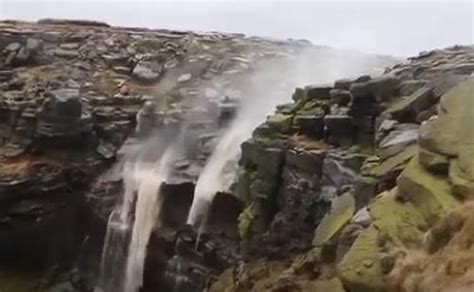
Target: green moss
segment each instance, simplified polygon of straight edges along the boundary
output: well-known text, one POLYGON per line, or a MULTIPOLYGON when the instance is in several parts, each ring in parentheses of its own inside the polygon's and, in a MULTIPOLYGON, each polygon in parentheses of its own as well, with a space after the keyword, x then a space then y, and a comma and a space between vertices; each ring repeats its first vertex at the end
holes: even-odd
POLYGON ((428 150, 420 147, 418 152, 420 164, 428 170, 433 172, 440 173, 447 173, 448 168, 449 166, 449 162, 447 157, 443 155, 438 154, 428 150))
POLYGON ((467 149, 472 149, 474 142, 474 127, 472 127, 472 120, 474 104, 474 98, 472 98, 474 90, 474 77, 457 85, 442 96, 440 104, 441 111, 437 119, 429 122, 422 127, 419 142, 422 147, 433 152, 450 156, 457 156, 463 151, 467 149))
POLYGON ((461 197, 468 197, 466 196, 474 197, 474 181, 470 180, 459 164, 461 162, 457 159, 453 159, 450 164, 449 171, 449 179, 452 186, 453 193, 461 197))
POLYGON ((383 178, 402 170, 412 157, 416 154, 418 147, 415 145, 411 145, 401 152, 395 155, 390 157, 379 164, 369 169, 367 172, 368 175, 379 178, 383 178))
POLYGON ((383 287, 386 287, 386 280, 383 274, 379 257, 378 248, 379 234, 375 226, 373 225, 362 232, 337 267, 338 276, 342 281, 345 287, 352 292, 381 292, 388 291, 383 287))
POLYGON ((419 163, 418 154, 410 162, 399 177, 398 181, 399 193, 406 200, 412 202, 415 207, 423 216, 427 222, 431 223, 443 217, 450 212, 461 203, 452 195, 451 188, 446 178, 429 172, 419 163))
POLYGON ((329 240, 336 234, 340 231, 345 224, 350 221, 355 210, 355 201, 351 194, 347 193, 343 195, 336 198, 332 201, 331 208, 330 212, 326 214, 318 226, 316 230, 315 235, 313 241, 313 245, 318 246, 322 245, 329 240))
POLYGON ((272 128, 279 132, 284 133, 289 133, 291 129, 292 125, 293 116, 288 114, 285 114, 277 113, 268 117, 266 123, 272 128))
POLYGON ((240 238, 244 240, 250 238, 252 231, 252 225, 254 218, 255 220, 256 213, 256 209, 253 203, 246 208, 242 211, 238 218, 238 226, 239 234, 240 238))
POLYGON ((333 279, 325 280, 320 280, 312 282, 306 282, 306 284, 301 287, 301 291, 304 292, 343 292, 345 291, 343 287, 342 282, 337 278, 331 278, 333 279))
POLYGON ((396 245, 408 245, 412 244, 417 245, 421 244, 423 234, 423 230, 427 230, 426 222, 421 214, 410 201, 402 202, 396 199, 397 188, 391 191, 383 193, 376 197, 370 207, 370 212, 374 220, 374 224, 384 235, 388 235, 396 245))

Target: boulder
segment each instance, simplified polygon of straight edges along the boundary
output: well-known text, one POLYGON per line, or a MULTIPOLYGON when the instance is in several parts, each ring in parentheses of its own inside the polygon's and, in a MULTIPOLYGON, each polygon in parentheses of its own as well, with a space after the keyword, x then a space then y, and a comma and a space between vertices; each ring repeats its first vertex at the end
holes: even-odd
POLYGON ((324 118, 324 123, 327 129, 327 133, 329 138, 329 142, 340 145, 351 144, 354 137, 354 126, 353 121, 351 117, 347 115, 326 115, 324 118))
POLYGON ((345 106, 348 105, 352 98, 351 92, 347 90, 337 89, 332 89, 330 92, 330 97, 332 102, 341 106, 345 106))
POLYGON ((325 152, 318 150, 300 151, 292 149, 286 151, 285 160, 285 166, 297 168, 302 171, 310 173, 315 176, 320 177, 321 176, 323 163, 325 152))
POLYGON ((407 145, 396 154, 385 159, 381 162, 375 166, 369 169, 366 173, 367 174, 374 177, 385 180, 390 179, 395 179, 404 168, 405 166, 410 160, 413 157, 417 154, 418 148, 416 145, 407 145))
POLYGON ((363 207, 368 205, 371 199, 378 193, 377 188, 379 181, 380 180, 370 176, 358 176, 354 183, 354 193, 353 195, 355 199, 356 205, 356 211, 363 207))
POLYGON ((309 85, 304 88, 304 89, 306 93, 306 96, 308 100, 329 100, 330 98, 330 91, 332 87, 324 85, 309 85))
POLYGON ((404 150, 408 145, 416 144, 418 137, 418 126, 413 124, 400 124, 395 127, 395 130, 391 131, 386 137, 385 136, 379 144, 377 150, 377 154, 383 159, 397 154, 404 150))
POLYGON ((321 246, 335 236, 342 228, 346 223, 350 221, 352 217, 355 210, 355 201, 350 193, 346 193, 342 195, 337 197, 332 201, 330 210, 323 218, 316 229, 314 238, 313 239, 313 245, 317 246, 321 246))
POLYGON ((401 100, 392 106, 386 112, 392 116, 395 119, 401 122, 416 122, 418 116, 422 111, 427 109, 433 106, 437 101, 437 97, 433 95, 432 88, 431 86, 425 86, 412 93, 410 96, 402 98, 401 100))
POLYGON ((297 102, 302 100, 306 100, 307 94, 306 96, 306 91, 304 89, 300 88, 297 87, 292 95, 292 97, 293 101, 297 102))
POLYGON ((82 114, 82 105, 80 95, 78 89, 59 89, 48 92, 45 100, 37 115, 38 120, 36 132, 39 136, 54 137, 63 136, 72 137, 90 130, 90 117, 82 114))
POLYGON ((419 163, 419 156, 414 156, 399 177, 397 183, 399 189, 398 196, 404 200, 412 203, 415 207, 424 217, 429 222, 433 222, 443 217, 457 207, 460 203, 453 195, 451 191, 451 186, 446 178, 429 172, 419 163))
POLYGON ((472 120, 472 109, 474 106, 474 99, 471 97, 474 90, 474 78, 470 78, 469 80, 461 83, 450 90, 442 96, 440 103, 440 112, 439 117, 425 124, 421 129, 419 142, 420 146, 433 152, 448 156, 460 156, 461 153, 469 150, 473 142, 474 132, 474 128, 465 126, 471 124, 472 120))
POLYGON ((419 147, 418 152, 419 161, 422 166, 428 170, 435 173, 446 174, 448 173, 449 164, 449 160, 446 156, 438 154, 429 150, 419 147))
POLYGON ((291 129, 292 125, 293 115, 289 115, 281 114, 278 113, 267 117, 266 123, 272 128, 279 132, 284 133, 289 133, 291 129))
POLYGON ((300 133, 310 136, 318 138, 322 138, 324 134, 324 129, 325 123, 324 125, 323 117, 319 116, 311 115, 295 115, 293 121, 293 123, 300 133))
POLYGON ((352 84, 352 83, 359 82, 366 82, 370 80, 372 78, 368 75, 363 75, 357 78, 348 78, 336 80, 334 84, 334 88, 339 89, 345 90, 349 90, 352 84))
POLYGON ((400 80, 396 77, 388 75, 383 75, 383 76, 375 78, 365 82, 356 82, 351 85, 350 90, 354 100, 366 99, 369 98, 369 99, 373 98, 377 101, 385 101, 390 99, 393 97, 398 96, 399 92, 400 80))
POLYGON ((337 266, 337 270, 339 277, 346 288, 353 292, 380 292, 385 291, 386 283, 387 279, 384 275, 382 268, 378 249, 379 243, 379 234, 375 226, 371 225, 370 227, 362 232, 355 241, 350 249, 345 255, 342 260, 337 266))
POLYGON ((400 96, 409 96, 411 95, 419 89, 423 87, 429 83, 429 81, 427 80, 406 80, 401 82, 400 87, 400 96))
POLYGON ((135 66, 132 71, 132 76, 138 80, 140 81, 147 82, 154 82, 158 80, 162 73, 163 69, 162 65, 155 61, 144 60, 140 60, 135 66))
POLYGON ((374 221, 373 225, 384 235, 389 237, 397 246, 417 246, 421 245, 423 239, 424 231, 427 227, 427 221, 415 204, 409 201, 401 201, 397 199, 397 190, 396 188, 378 195, 370 206, 370 213, 374 221))

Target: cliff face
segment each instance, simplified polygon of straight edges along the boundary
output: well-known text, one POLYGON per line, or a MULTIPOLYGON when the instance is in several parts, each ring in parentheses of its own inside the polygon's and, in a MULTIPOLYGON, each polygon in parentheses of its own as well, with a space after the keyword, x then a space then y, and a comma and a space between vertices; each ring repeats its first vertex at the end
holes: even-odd
POLYGON ((239 218, 239 228, 243 247, 249 257, 237 268, 225 272, 213 286, 213 291, 320 291, 468 291, 471 266, 468 259, 458 260, 471 246, 460 247, 470 236, 469 198, 473 192, 472 161, 473 129, 468 126, 473 117, 472 104, 474 97, 472 73, 474 69, 474 47, 455 47, 423 53, 404 64, 398 65, 378 78, 362 77, 340 80, 329 86, 310 85, 295 90, 292 103, 279 106, 275 113, 255 130, 251 139, 242 144, 241 172, 237 195, 247 203, 239 218), (453 265, 463 266, 462 271, 453 265))
MULTIPOLYGON (((311 56, 328 62, 337 60, 338 53, 328 48, 311 46, 308 42, 292 40, 282 41, 234 34, 206 33, 112 27, 104 23, 48 19, 33 23, 6 21, 0 24, 0 289, 7 291, 47 291, 57 289, 76 291, 90 291, 96 284, 107 220, 112 209, 121 199, 123 191, 120 170, 122 158, 145 140, 164 140, 177 135, 179 128, 186 128, 184 148, 186 155, 173 166, 173 175, 164 187, 164 211, 159 219, 163 226, 150 238, 144 279, 145 291, 155 291, 163 287, 175 287, 176 278, 169 268, 180 239, 185 252, 192 244, 194 252, 194 231, 185 229, 178 232, 184 224, 193 196, 194 183, 206 158, 213 150, 215 138, 233 117, 245 88, 250 88, 265 78, 257 77, 267 68, 286 68, 285 75, 273 70, 270 95, 291 85, 287 76, 311 56)), ((238 243, 235 221, 244 204, 230 195, 216 196, 209 221, 218 224, 212 228, 217 232, 225 231, 224 242, 238 243)), ((217 253, 202 235, 203 246, 196 260, 191 257, 189 264, 196 272, 190 276, 192 289, 202 289, 209 280, 230 264, 227 252, 210 261, 208 255, 217 253)), ((347 53, 347 63, 377 70, 393 63, 393 58, 347 53)), ((316 72, 308 65, 305 72, 316 72)), ((155 152, 152 146, 144 152, 155 152)))
MULTIPOLYGON (((281 41, 234 34, 186 32, 113 27, 97 22, 44 20, 37 23, 0 22, 0 290, 11 291, 91 291, 96 286, 107 220, 124 192, 121 171, 124 157, 138 149, 145 156, 155 157, 162 143, 179 136, 183 155, 173 162, 170 178, 162 185, 163 207, 147 247, 142 291, 284 291, 391 291, 397 286, 409 291, 433 287, 437 280, 447 285, 464 276, 459 271, 433 277, 430 271, 452 254, 468 254, 459 245, 469 242, 470 206, 464 204, 473 188, 471 127, 472 79, 474 58, 472 47, 457 47, 423 53, 379 77, 359 76, 362 72, 373 73, 396 62, 393 58, 337 51, 296 40, 281 41), (200 234, 185 224, 197 178, 216 143, 244 102, 255 100, 258 106, 271 104, 261 100, 278 98, 282 94, 294 102, 280 105, 242 146, 237 180, 228 191, 218 193, 211 204, 207 232, 200 234), (351 77, 328 85, 312 85, 296 89, 290 98, 287 91, 303 80, 329 80, 343 71, 351 77), (446 229, 453 240, 441 239, 446 229), (427 252, 417 252, 426 245, 427 252)), ((468 276, 457 284, 469 283, 468 276)), ((469 261, 459 261, 455 262, 468 266, 469 261)), ((113 273, 117 266, 105 270, 113 273)))

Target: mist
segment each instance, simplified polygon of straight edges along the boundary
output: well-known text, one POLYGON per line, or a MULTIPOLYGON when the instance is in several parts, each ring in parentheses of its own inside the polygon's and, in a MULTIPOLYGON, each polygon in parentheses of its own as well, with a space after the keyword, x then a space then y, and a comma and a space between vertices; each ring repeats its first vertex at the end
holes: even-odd
POLYGON ((200 174, 196 184, 193 202, 188 217, 188 224, 195 226, 201 231, 205 230, 208 213, 214 196, 219 192, 229 191, 237 173, 237 164, 240 154, 240 146, 246 139, 250 138, 254 129, 265 120, 267 115, 271 114, 278 104, 290 102, 292 93, 295 87, 310 84, 324 84, 333 82, 337 79, 349 76, 355 76, 363 74, 378 75, 383 72, 383 68, 377 67, 373 59, 363 54, 356 54, 346 51, 330 50, 323 48, 307 47, 293 56, 273 59, 265 61, 253 71, 245 75, 231 85, 233 90, 241 93, 240 105, 236 116, 229 126, 222 131, 214 150, 200 174))
POLYGON ((327 45, 339 48, 353 49, 365 52, 387 54, 405 57, 415 55, 420 51, 460 44, 473 43, 473 1, 359 1, 330 2, 312 1, 152 1, 66 1, 0 0, 0 18, 5 19, 37 20, 41 18, 56 18, 89 19, 104 21, 112 25, 187 30, 232 32, 281 38, 302 38, 310 40, 314 44, 327 45))

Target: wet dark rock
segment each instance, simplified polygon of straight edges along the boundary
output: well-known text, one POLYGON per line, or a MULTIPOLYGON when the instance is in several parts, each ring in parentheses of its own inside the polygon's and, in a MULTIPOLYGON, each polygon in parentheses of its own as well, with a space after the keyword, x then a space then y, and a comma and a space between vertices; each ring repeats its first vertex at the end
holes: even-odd
POLYGON ((304 88, 304 89, 306 93, 306 97, 310 100, 326 100, 330 99, 330 91, 333 87, 322 85, 309 85, 304 88))
POLYGON ((296 115, 293 122, 295 126, 297 126, 300 133, 307 135, 312 137, 321 138, 324 136, 324 128, 325 124, 322 116, 306 115, 308 116, 300 115, 296 115))
POLYGON ((346 115, 326 115, 324 118, 324 123, 327 129, 329 142, 338 145, 348 145, 352 144, 354 137, 354 125, 353 120, 350 116, 346 115))
POLYGON ((349 104, 349 103, 352 99, 352 96, 350 92, 351 91, 339 89, 332 89, 330 92, 331 101, 341 106, 345 106, 349 104))
POLYGON ((354 100, 369 99, 373 98, 377 101, 385 101, 390 99, 398 95, 399 93, 400 80, 398 78, 390 76, 381 76, 383 77, 378 77, 365 82, 356 82, 351 85, 350 90, 354 100))

